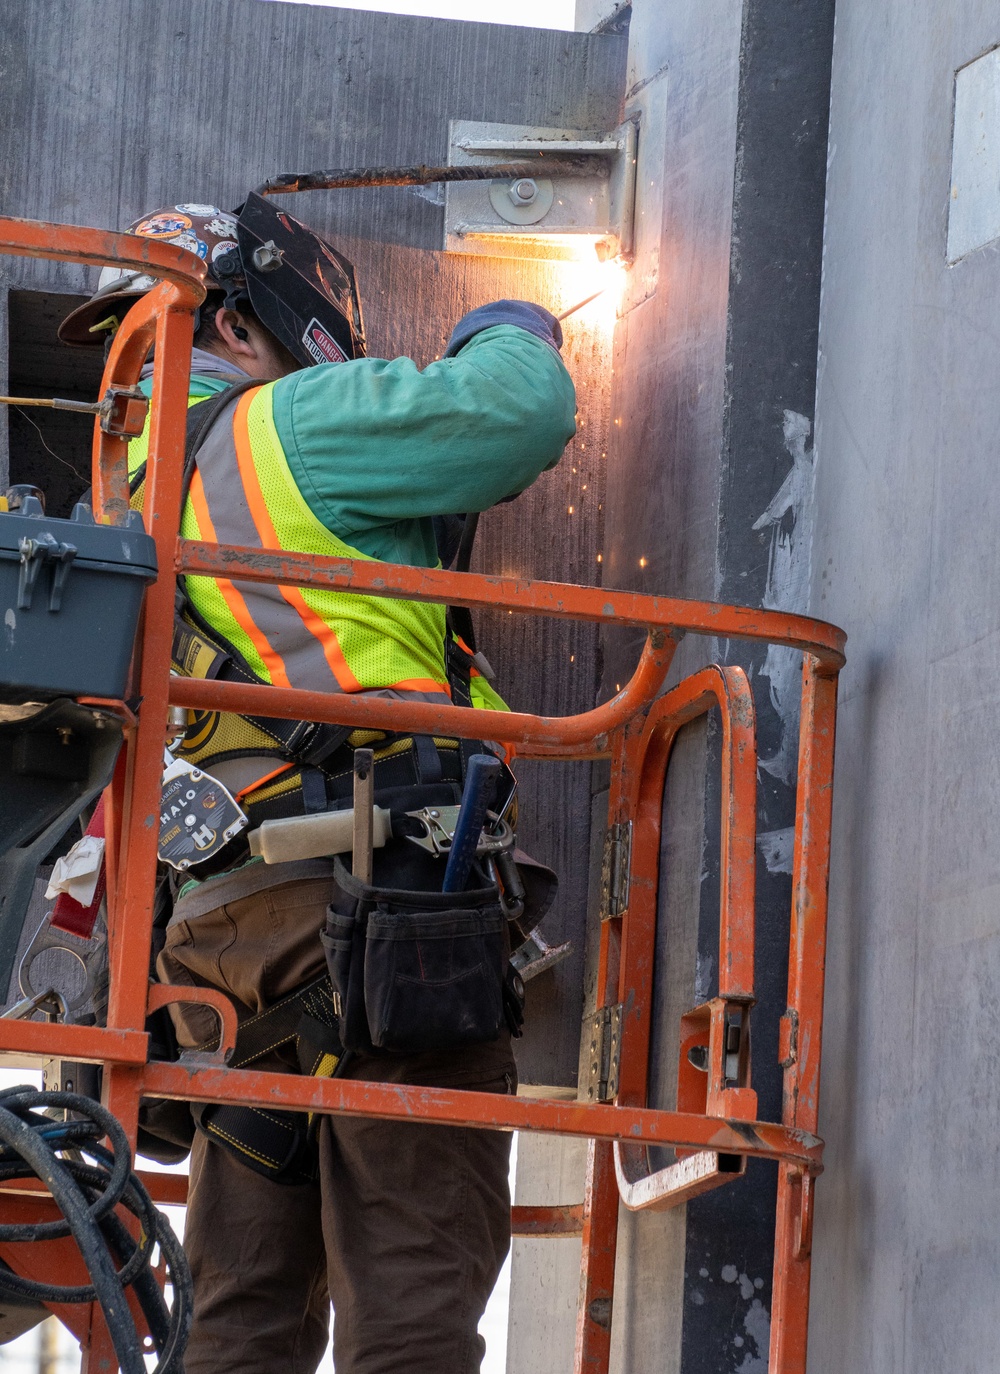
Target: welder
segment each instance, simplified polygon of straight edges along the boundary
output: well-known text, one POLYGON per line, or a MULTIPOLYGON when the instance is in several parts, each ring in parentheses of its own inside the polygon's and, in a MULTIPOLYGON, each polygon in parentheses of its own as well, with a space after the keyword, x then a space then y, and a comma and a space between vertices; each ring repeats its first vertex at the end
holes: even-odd
MULTIPOLYGON (((267 200, 252 194, 236 213, 182 201, 135 220, 130 232, 185 246, 207 262, 209 293, 195 323, 183 537, 435 567, 442 521, 510 500, 555 464, 574 431, 575 390, 560 357, 561 327, 541 305, 506 300, 475 308, 456 324, 443 357, 422 369, 409 358, 369 359, 354 269, 334 247, 267 200)), ((473 1374, 485 1350, 476 1329, 510 1242, 507 1133, 328 1116, 317 1120, 232 1106, 196 1109, 185 1242, 196 1284, 196 1316, 185 1364, 188 1374, 313 1372, 326 1348, 331 1299, 337 1374, 473 1374)), ((350 806, 354 749, 374 749, 375 801, 397 815, 459 802, 472 753, 501 753, 499 719, 483 727, 485 742, 346 729, 314 723, 196 712, 174 752, 222 783, 250 820, 248 828, 177 882, 157 968, 163 982, 219 988, 237 1005, 242 1040, 257 1035, 252 1067, 511 1094, 517 1077, 500 995, 513 1027, 508 988, 488 987, 489 1014, 410 1035, 403 1020, 377 1045, 371 1004, 361 1031, 350 1028, 336 977, 337 922, 379 905, 420 928, 463 907, 462 939, 498 940, 488 913, 496 899, 477 866, 467 893, 441 898, 441 860, 401 835, 374 852, 372 884, 361 893, 344 864, 327 856, 271 865, 251 856, 247 838, 266 821, 350 806)), ((484 659, 462 642, 440 606, 188 576, 174 629, 174 669, 197 676, 505 710, 484 659)), ((96 295, 64 320, 59 335, 72 344, 104 344, 153 279, 105 268, 96 295)), ((212 1011, 189 1004, 173 1010, 181 1050, 216 1044, 219 1030, 212 1011)), ((134 506, 142 506, 146 436, 129 446, 134 506)))

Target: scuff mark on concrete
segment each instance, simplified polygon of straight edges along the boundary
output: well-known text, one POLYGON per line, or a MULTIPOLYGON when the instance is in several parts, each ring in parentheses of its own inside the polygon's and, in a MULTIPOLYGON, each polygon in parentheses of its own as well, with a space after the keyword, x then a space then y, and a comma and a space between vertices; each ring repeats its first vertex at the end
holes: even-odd
POLYGON ((705 1001, 710 997, 717 959, 712 954, 703 954, 700 950, 696 957, 695 986, 695 1001, 696 1005, 705 1001))
MULTIPOLYGON (((808 446, 812 426, 809 417, 786 409, 783 419, 784 446, 792 459, 791 470, 761 516, 752 525, 755 531, 771 528, 767 583, 762 605, 768 609, 806 614, 809 606, 814 517, 813 513, 814 449, 808 446)), ((797 725, 801 677, 801 655, 785 647, 769 646, 761 674, 769 678, 771 702, 783 723, 781 744, 771 756, 760 759, 760 767, 788 785, 794 784, 797 759, 797 725)))
POLYGON ((769 873, 782 873, 791 874, 793 867, 794 827, 788 827, 759 834, 756 841, 759 852, 769 873))

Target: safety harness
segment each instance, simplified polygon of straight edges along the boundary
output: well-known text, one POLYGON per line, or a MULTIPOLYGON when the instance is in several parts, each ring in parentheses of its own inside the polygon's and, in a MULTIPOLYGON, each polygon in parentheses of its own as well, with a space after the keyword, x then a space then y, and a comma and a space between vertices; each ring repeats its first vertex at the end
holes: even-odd
MULTIPOLYGON (((345 1055, 336 1032, 337 998, 326 974, 263 1011, 241 1022, 229 1068, 245 1068, 287 1046, 293 1047, 300 1073, 322 1077, 332 1076, 345 1055)), ((279 1182, 292 1184, 310 1181, 315 1177, 315 1115, 228 1104, 191 1104, 196 1126, 254 1171, 279 1182)))

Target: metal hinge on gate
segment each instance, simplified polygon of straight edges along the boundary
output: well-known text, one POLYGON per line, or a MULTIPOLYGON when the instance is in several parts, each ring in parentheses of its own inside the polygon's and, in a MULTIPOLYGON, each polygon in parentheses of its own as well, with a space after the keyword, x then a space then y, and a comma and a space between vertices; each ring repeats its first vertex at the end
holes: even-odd
POLYGON ((588 1022, 590 1035, 588 1076, 586 1094, 588 1101, 595 1102, 613 1101, 618 1092, 620 1063, 622 1004, 601 1008, 588 1022))
POLYGON ((630 883, 630 870, 632 831, 632 821, 612 824, 606 837, 602 865, 601 888, 601 915, 603 920, 621 916, 628 906, 630 883))

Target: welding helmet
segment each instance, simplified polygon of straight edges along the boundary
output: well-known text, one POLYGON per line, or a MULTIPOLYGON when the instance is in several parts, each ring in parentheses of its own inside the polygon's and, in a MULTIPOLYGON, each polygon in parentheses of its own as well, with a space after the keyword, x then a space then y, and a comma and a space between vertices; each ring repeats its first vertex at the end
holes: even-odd
POLYGON ((229 248, 213 262, 214 276, 226 290, 225 305, 230 309, 247 302, 261 323, 305 366, 328 362, 340 362, 365 356, 364 328, 354 269, 350 262, 305 225, 254 192, 237 211, 237 248, 229 248))
MULTIPOLYGON (((303 365, 356 358, 365 354, 361 309, 353 266, 311 230, 254 193, 234 214, 210 205, 185 203, 163 208, 134 221, 127 232, 169 242, 193 252, 206 263, 209 292, 224 292, 223 308, 250 308, 261 322, 303 365)), ((135 300, 158 284, 153 276, 117 268, 104 268, 94 297, 65 317, 57 333, 64 343, 82 345, 103 344, 135 300)))

